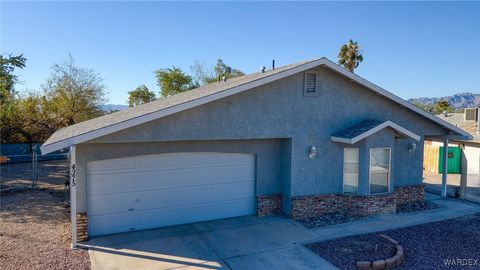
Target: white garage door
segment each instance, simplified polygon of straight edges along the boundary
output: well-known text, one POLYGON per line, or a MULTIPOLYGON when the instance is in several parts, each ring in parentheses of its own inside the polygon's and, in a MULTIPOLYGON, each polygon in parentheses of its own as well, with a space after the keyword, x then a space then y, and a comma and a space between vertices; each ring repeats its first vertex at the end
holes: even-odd
POLYGON ((87 163, 87 196, 88 230, 90 236, 136 230, 244 215, 250 215, 255 213, 255 180, 254 155, 244 154, 205 153, 174 153, 168 154, 139 156, 117 159, 96 161, 87 163))

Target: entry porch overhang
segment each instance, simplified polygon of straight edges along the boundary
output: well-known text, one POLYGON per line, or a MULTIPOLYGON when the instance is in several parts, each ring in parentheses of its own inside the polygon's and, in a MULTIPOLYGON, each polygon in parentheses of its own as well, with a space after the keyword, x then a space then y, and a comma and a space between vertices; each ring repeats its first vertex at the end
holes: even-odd
POLYGON ((403 136, 409 137, 417 141, 420 141, 420 136, 409 130, 389 120, 385 121, 370 120, 366 120, 347 128, 332 135, 331 138, 332 141, 337 142, 349 144, 354 144, 376 133, 385 128, 391 128, 395 130, 395 132, 403 136))

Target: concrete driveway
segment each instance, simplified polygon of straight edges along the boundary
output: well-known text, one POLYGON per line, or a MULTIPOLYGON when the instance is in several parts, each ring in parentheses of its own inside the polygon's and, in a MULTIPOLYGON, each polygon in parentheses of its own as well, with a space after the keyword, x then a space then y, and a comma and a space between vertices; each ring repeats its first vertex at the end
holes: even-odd
POLYGON ((304 247, 301 243, 313 241, 319 236, 292 220, 281 217, 272 217, 260 218, 252 216, 240 217, 157 229, 106 236, 94 238, 88 242, 92 270, 109 269, 186 269, 289 269, 338 269, 328 262, 304 247))

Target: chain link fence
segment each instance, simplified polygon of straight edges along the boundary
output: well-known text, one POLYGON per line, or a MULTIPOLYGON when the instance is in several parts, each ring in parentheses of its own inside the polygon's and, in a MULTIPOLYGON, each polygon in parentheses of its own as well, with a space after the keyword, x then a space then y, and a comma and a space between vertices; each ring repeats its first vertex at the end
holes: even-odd
POLYGON ((31 146, 28 144, 0 144, 0 182, 2 191, 23 188, 37 188, 40 181, 43 188, 63 186, 68 187, 68 162, 69 156, 68 149, 63 149, 46 155, 42 155, 40 149, 41 144, 34 144, 31 146))

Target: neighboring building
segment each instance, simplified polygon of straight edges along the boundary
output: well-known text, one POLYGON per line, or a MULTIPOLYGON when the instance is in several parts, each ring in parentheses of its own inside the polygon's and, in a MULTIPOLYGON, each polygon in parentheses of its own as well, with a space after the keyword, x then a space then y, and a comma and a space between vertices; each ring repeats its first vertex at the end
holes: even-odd
MULTIPOLYGON (((447 113, 436 115, 440 118, 466 131, 472 135, 473 139, 471 140, 455 140, 450 143, 448 148, 461 146, 467 162, 467 174, 480 174, 480 144, 479 117, 480 112, 478 108, 468 108, 462 113, 447 113)), ((433 161, 437 161, 441 158, 438 157, 438 151, 428 151, 424 154, 426 155, 425 159, 430 159, 433 161), (428 157, 428 155, 432 156, 428 157)), ((433 164, 431 165, 426 165, 425 169, 432 172, 438 172, 438 164, 433 164)), ((429 142, 433 147, 438 148, 442 147, 444 145, 439 142, 429 142)))
POLYGON ((427 138, 455 137, 469 139, 470 135, 461 129, 430 114, 324 58, 320 58, 211 84, 186 92, 90 120, 59 130, 48 139, 41 148, 44 153, 71 146, 72 177, 71 181, 73 240, 83 241, 91 236, 237 216, 256 214, 260 216, 282 213, 292 218, 302 218, 332 212, 346 211, 363 215, 395 212, 397 204, 423 200, 424 188, 422 181, 423 141, 427 138))

